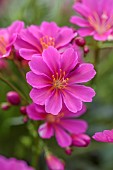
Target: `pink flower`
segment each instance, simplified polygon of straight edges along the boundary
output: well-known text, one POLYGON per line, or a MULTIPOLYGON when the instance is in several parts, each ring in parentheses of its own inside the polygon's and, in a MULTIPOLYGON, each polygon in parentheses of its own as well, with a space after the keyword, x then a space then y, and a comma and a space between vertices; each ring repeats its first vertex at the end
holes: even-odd
POLYGON ((50 153, 47 153, 46 156, 46 160, 49 170, 65 170, 65 165, 63 161, 50 153))
POLYGON ((73 134, 71 135, 72 139, 72 146, 83 147, 85 147, 89 145, 90 143, 90 137, 88 135, 84 134, 73 134))
POLYGON ((23 58, 27 60, 31 60, 33 54, 42 55, 43 50, 49 48, 47 47, 52 46, 59 50, 61 53, 67 45, 68 46, 71 41, 76 35, 78 33, 74 33, 72 29, 65 26, 66 27, 61 27, 61 28, 57 26, 55 22, 42 22, 41 26, 38 27, 38 26, 33 25, 29 27, 28 28, 23 30, 17 40, 15 46, 16 49, 19 50, 20 54, 23 58))
POLYGON ((113 143, 113 129, 111 130, 105 130, 102 132, 96 132, 95 135, 94 134, 92 138, 97 141, 102 142, 104 142, 113 143))
POLYGON ((82 106, 83 102, 91 102, 93 97, 95 96, 95 93, 93 89, 80 84, 88 81, 92 79, 96 73, 92 64, 88 64, 84 63, 82 64, 78 64, 78 58, 76 54, 72 48, 67 49, 61 56, 58 51, 53 47, 49 47, 42 53, 42 57, 35 55, 33 56, 31 61, 29 63, 30 69, 33 71, 28 72, 26 78, 27 76, 27 81, 33 88, 30 93, 30 96, 34 103, 41 105, 45 105, 45 108, 46 112, 56 115, 61 111, 63 103, 64 103, 67 108, 72 112, 76 112, 82 109, 82 106))
POLYGON ((16 21, 12 23, 13 24, 6 28, 1 28, 0 31, 0 58, 7 57, 9 56, 12 50, 12 48, 14 44, 15 40, 16 42, 17 35, 21 30, 24 26, 24 23, 21 21, 16 21))
POLYGON ((14 158, 9 158, 9 159, 3 156, 0 156, 0 170, 35 170, 33 168, 28 166, 26 162, 22 160, 18 160, 14 158))
POLYGON ((81 27, 83 27, 78 30, 78 33, 82 36, 93 36, 95 40, 104 41, 108 39, 108 37, 111 33, 113 29, 113 1, 111 0, 82 0, 82 2, 76 2, 73 7, 75 11, 79 14, 81 15, 79 16, 72 16, 70 20, 73 24, 75 24, 81 27))
POLYGON ((84 121, 79 119, 77 120, 73 118, 78 117, 83 114, 86 110, 85 106, 83 107, 81 111, 80 111, 75 114, 67 110, 65 106, 63 108, 59 114, 57 115, 53 115, 49 113, 46 112, 44 106, 36 105, 37 104, 32 104, 27 107, 27 112, 28 116, 30 119, 38 121, 41 120, 45 121, 45 123, 39 126, 38 132, 41 138, 45 138, 48 139, 55 135, 56 139, 58 143, 61 147, 66 147, 71 145, 72 141, 71 135, 69 135, 73 133, 80 134, 85 132, 87 128, 87 123, 84 121))

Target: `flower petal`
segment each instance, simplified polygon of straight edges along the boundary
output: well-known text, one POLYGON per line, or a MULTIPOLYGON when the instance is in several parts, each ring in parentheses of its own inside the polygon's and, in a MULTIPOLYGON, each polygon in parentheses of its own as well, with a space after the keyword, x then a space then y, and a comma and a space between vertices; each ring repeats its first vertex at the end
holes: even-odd
POLYGON ((41 113, 36 110, 36 107, 39 107, 39 108, 43 106, 38 106, 40 105, 37 106, 37 105, 33 103, 33 104, 28 105, 27 108, 27 114, 30 119, 35 120, 44 120, 46 116, 46 113, 43 112, 41 113))
POLYGON ((56 115, 61 111, 62 105, 62 97, 59 91, 57 89, 56 91, 54 90, 53 94, 46 100, 45 107, 46 112, 50 113, 54 115, 56 115))
POLYGON ((66 106, 70 111, 75 113, 80 110, 82 109, 82 102, 78 99, 71 93, 70 92, 65 90, 64 92, 63 90, 63 99, 66 106))
POLYGON ((95 96, 95 92, 92 88, 82 85, 74 85, 69 87, 68 85, 68 89, 70 92, 71 93, 78 99, 84 102, 92 102, 92 98, 95 96))
POLYGON ((38 89, 43 88, 49 86, 51 87, 51 78, 50 80, 47 76, 43 75, 37 75, 35 74, 31 71, 26 74, 26 78, 28 83, 29 84, 33 87, 38 89))
POLYGON ((32 59, 29 63, 30 68, 35 74, 40 75, 48 75, 49 78, 52 74, 50 70, 46 64, 43 60, 41 56, 35 55, 32 57, 32 59))
POLYGON ((31 90, 30 95, 30 96, 34 103, 41 105, 44 105, 46 100, 48 99, 51 94, 51 90, 50 87, 47 87, 39 89, 34 88, 31 90))
POLYGON ((78 63, 78 59, 77 52, 76 54, 73 48, 70 48, 66 50, 63 54, 61 58, 61 65, 62 71, 63 69, 66 73, 71 71, 76 65, 78 63))
POLYGON ((94 69, 94 66, 92 64, 82 63, 84 64, 80 64, 75 71, 72 72, 69 77, 69 84, 80 83, 86 82, 90 80, 95 76, 96 72, 94 69))
POLYGON ((54 130, 51 124, 47 123, 43 124, 39 127, 38 132, 41 138, 46 138, 47 139, 51 138, 54 134, 54 130))
POLYGON ((52 72, 54 73, 52 74, 56 74, 56 71, 57 73, 60 67, 60 54, 59 53, 54 47, 50 46, 51 47, 47 47, 49 48, 45 50, 44 51, 42 54, 43 59, 44 61, 52 72))
POLYGON ((70 22, 77 25, 81 27, 89 27, 90 26, 87 20, 84 19, 80 17, 76 16, 72 16, 70 20, 70 22))
POLYGON ((58 126, 56 127, 55 125, 55 133, 56 139, 58 143, 61 147, 66 147, 71 145, 72 141, 72 140, 68 133, 66 133, 63 129, 58 126))
POLYGON ((88 28, 80 28, 78 31, 79 35, 84 37, 85 36, 89 36, 93 35, 95 31, 94 30, 94 29, 90 27, 88 28))
POLYGON ((68 131, 68 132, 77 134, 86 132, 88 126, 86 122, 87 121, 80 120, 68 119, 64 119, 66 120, 61 120, 61 122, 59 123, 62 127, 68 131))
POLYGON ((31 60, 33 55, 37 53, 37 51, 33 49, 29 49, 21 48, 19 51, 20 57, 21 55, 23 59, 24 58, 26 60, 31 60))

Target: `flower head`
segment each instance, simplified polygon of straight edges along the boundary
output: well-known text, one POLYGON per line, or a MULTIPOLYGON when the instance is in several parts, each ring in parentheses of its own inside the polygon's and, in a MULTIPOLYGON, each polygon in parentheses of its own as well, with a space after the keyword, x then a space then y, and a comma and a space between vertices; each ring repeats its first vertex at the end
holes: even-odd
POLYGON ((91 102, 93 97, 95 96, 95 93, 93 89, 80 84, 88 81, 92 79, 96 73, 92 64, 88 64, 84 63, 80 64, 78 62, 78 58, 74 50, 71 48, 67 49, 61 56, 59 53, 54 47, 50 47, 47 49, 43 51, 42 57, 35 55, 33 56, 31 62, 30 60, 29 64, 31 71, 27 73, 27 81, 33 88, 30 93, 30 96, 34 103, 41 105, 45 105, 45 108, 46 112, 56 115, 61 111, 63 103, 71 112, 76 112, 82 109, 82 106, 83 102, 91 102))
POLYGON ((8 57, 10 54, 12 50, 12 48, 14 44, 15 40, 16 42, 17 35, 22 29, 24 27, 24 23, 21 21, 16 21, 12 23, 9 27, 5 28, 1 28, 0 31, 0 58, 8 57))
POLYGON ((3 170, 35 170, 33 168, 28 166, 26 162, 22 160, 18 160, 14 158, 9 158, 9 159, 3 156, 0 156, 0 169, 3 170))
POLYGON ((20 34, 16 42, 15 47, 15 48, 19 50, 20 54, 23 58, 27 60, 31 60, 33 54, 43 55, 42 54, 43 50, 49 48, 47 47, 52 46, 54 47, 60 51, 62 52, 69 44, 73 38, 74 38, 77 33, 74 33, 72 29, 65 26, 66 27, 58 27, 56 23, 54 22, 41 22, 43 23, 39 26, 37 26, 33 25, 23 30, 20 34))
POLYGON ((109 35, 110 35, 113 29, 113 9, 112 11, 113 5, 113 1, 111 0, 91 0, 82 0, 82 2, 75 2, 74 6, 73 7, 75 11, 79 14, 81 15, 79 16, 72 16, 70 20, 72 23, 77 25, 81 27, 83 27, 78 30, 78 33, 82 36, 93 36, 95 40, 103 41, 107 40, 109 35))
POLYGON ((102 142, 113 143, 113 129, 111 130, 105 130, 102 132, 96 132, 95 135, 94 134, 92 138, 97 141, 102 142))
POLYGON ((53 115, 49 113, 46 112, 44 106, 36 105, 37 104, 32 104, 27 107, 27 113, 29 118, 33 120, 40 121, 38 120, 43 120, 45 123, 41 125, 40 126, 38 130, 40 137, 49 139, 50 138, 55 135, 56 139, 58 143, 61 147, 66 147, 71 145, 72 143, 72 141, 71 134, 74 133, 78 134, 83 133, 86 131, 87 127, 87 123, 83 120, 77 119, 77 120, 73 118, 78 117, 83 114, 86 110, 85 105, 80 112, 78 112, 75 114, 67 110, 66 106, 65 108, 65 105, 61 111, 58 115, 53 115))

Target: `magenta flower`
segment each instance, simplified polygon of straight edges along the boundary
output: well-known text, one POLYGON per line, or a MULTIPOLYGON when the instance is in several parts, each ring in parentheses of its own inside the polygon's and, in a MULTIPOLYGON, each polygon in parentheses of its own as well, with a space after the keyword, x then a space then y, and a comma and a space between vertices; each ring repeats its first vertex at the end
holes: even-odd
POLYGON ((39 126, 38 132, 41 138, 46 138, 48 139, 55 135, 56 139, 58 143, 61 147, 66 147, 71 145, 72 141, 71 135, 70 134, 74 133, 78 134, 83 133, 85 132, 87 128, 87 123, 84 121, 79 119, 77 120, 73 118, 78 117, 83 114, 86 110, 85 106, 83 107, 81 111, 80 111, 75 114, 67 110, 68 109, 64 106, 60 113, 57 115, 53 115, 49 113, 46 112, 44 106, 36 105, 37 104, 32 104, 27 107, 27 112, 28 116, 30 119, 38 121, 41 120, 45 121, 45 123, 39 126))
POLYGON ((111 0, 82 0, 82 2, 76 2, 73 7, 75 11, 79 14, 81 15, 79 16, 72 16, 70 20, 73 24, 75 24, 81 27, 83 27, 78 30, 78 33, 82 36, 93 36, 95 40, 103 41, 107 40, 113 29, 113 1, 111 0))
POLYGON ((0 156, 0 170, 34 170, 34 168, 28 166, 26 162, 22 160, 18 160, 14 158, 9 158, 9 159, 3 156, 0 156))
POLYGON ((17 35, 22 29, 24 27, 24 23, 21 21, 16 21, 12 23, 9 27, 5 28, 1 28, 0 31, 0 58, 7 57, 9 56, 12 50, 12 48, 14 44, 15 40, 16 42, 17 35))
POLYGON ((49 48, 47 47, 52 46, 59 50, 61 52, 65 50, 66 46, 68 46, 71 41, 76 35, 78 33, 74 33, 72 29, 65 26, 66 27, 61 27, 61 28, 57 26, 55 22, 42 22, 41 26, 38 27, 38 26, 33 25, 29 27, 28 28, 23 30, 17 40, 15 46, 16 49, 19 50, 20 54, 23 58, 27 60, 31 60, 33 54, 42 55, 43 50, 49 48))
POLYGON ((46 156, 46 160, 49 170, 65 170, 65 165, 63 161, 52 154, 51 153, 47 153, 46 156))
POLYGON ((97 141, 102 142, 113 143, 113 129, 111 130, 105 130, 102 132, 96 132, 95 135, 94 134, 92 138, 97 141))
POLYGON ((91 102, 93 97, 95 96, 95 93, 93 89, 80 84, 88 81, 92 79, 96 73, 92 64, 78 64, 78 58, 76 54, 72 48, 67 49, 61 56, 58 51, 53 47, 49 47, 42 53, 42 57, 35 55, 33 56, 31 61, 29 63, 30 69, 33 71, 28 72, 26 78, 27 76, 27 81, 33 88, 30 93, 30 96, 34 103, 41 105, 45 105, 45 108, 46 112, 56 115, 61 111, 63 103, 64 103, 67 108, 72 112, 76 113, 78 111, 82 109, 82 106, 83 102, 91 102))

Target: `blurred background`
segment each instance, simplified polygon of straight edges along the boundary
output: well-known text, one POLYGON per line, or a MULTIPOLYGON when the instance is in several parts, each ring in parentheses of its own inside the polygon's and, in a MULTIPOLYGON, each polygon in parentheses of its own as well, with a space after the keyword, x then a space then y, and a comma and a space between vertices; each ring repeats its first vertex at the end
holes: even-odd
MULTIPOLYGON (((11 0, 0 0, 0 27, 5 27, 11 24, 15 20, 22 20, 25 22, 26 26, 32 24, 36 24, 40 25, 42 21, 55 21, 60 26, 66 25, 75 27, 74 25, 70 24, 69 20, 70 16, 74 14, 72 7, 74 0, 11 0)), ((92 85, 96 92, 96 96, 93 101, 93 102, 88 104, 88 110, 86 114, 82 118, 86 120, 89 124, 88 134, 91 136, 97 131, 100 131, 106 129, 113 129, 113 49, 113 48, 100 50, 100 54, 99 61, 97 68, 97 76, 93 85, 92 85)), ((30 147, 33 143, 29 137, 29 134, 25 124, 23 124, 21 115, 18 107, 11 107, 8 111, 4 111, 0 110, 0 154, 4 155, 8 157, 16 157, 19 159, 24 159, 29 163, 32 156, 30 147)), ((113 170, 113 144, 99 143, 92 140, 91 145, 86 148, 75 148, 71 156, 67 156, 62 149, 57 146, 56 142, 52 139, 53 140, 47 141, 47 144, 54 153, 66 161, 66 170, 113 170)), ((28 93, 27 85, 25 82, 21 82, 20 75, 14 66, 10 63, 7 64, 12 68, 10 74, 7 70, 6 78, 12 78, 12 82, 19 88, 21 88, 28 93), (14 71, 18 76, 18 78, 14 77, 14 71)), ((0 81, 0 103, 6 101, 6 93, 11 89, 6 85, 0 81)), ((41 156, 39 162, 40 170, 47 170, 46 164, 44 163, 43 152, 41 156)), ((91 48, 89 53, 85 60, 89 62, 93 62, 94 52, 91 48)), ((87 40, 90 42, 90 39, 87 40)))

